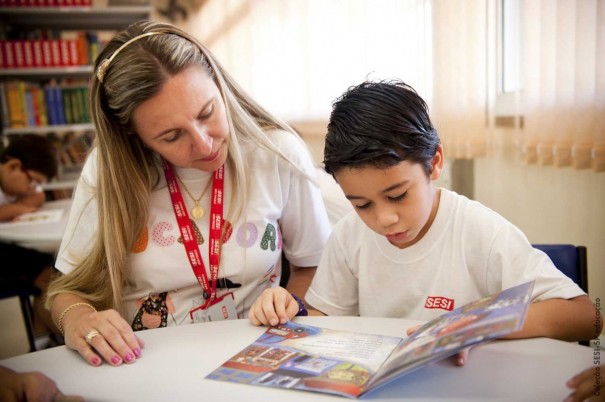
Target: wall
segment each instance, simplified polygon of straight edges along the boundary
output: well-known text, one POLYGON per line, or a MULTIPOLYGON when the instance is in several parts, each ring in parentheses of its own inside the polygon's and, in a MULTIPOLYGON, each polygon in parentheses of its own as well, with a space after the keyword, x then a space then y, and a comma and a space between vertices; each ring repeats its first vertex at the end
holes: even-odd
POLYGON ((488 158, 476 159, 474 165, 474 198, 503 215, 525 232, 531 243, 568 243, 587 246, 589 296, 594 302, 597 297, 603 302, 605 298, 605 173, 598 173, 588 170, 575 170, 569 167, 561 168, 525 165, 518 159, 516 149, 509 147, 498 151, 488 158))

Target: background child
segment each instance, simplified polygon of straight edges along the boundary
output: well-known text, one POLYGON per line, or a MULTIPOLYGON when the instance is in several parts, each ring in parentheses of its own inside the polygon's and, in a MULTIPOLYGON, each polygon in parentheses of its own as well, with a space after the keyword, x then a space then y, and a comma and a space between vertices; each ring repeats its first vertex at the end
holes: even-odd
MULTIPOLYGON (((325 144, 325 168, 333 175, 356 212, 343 217, 334 228, 305 300, 316 309, 327 315, 394 317, 426 321, 469 302, 530 280, 536 280, 531 302, 523 330, 510 337, 536 337, 543 336, 572 341, 592 339, 601 331, 595 332, 595 307, 581 289, 557 269, 544 253, 534 248, 519 229, 489 208, 446 189, 435 187, 432 182, 439 178, 444 162, 443 150, 436 130, 432 125, 425 102, 412 88, 400 81, 365 82, 352 88, 334 103, 325 144)), ((251 322, 266 324, 292 317, 276 303, 273 311, 267 300, 287 300, 287 294, 264 294, 256 304, 251 322)))
MULTIPOLYGON (((45 201, 45 194, 40 185, 55 176, 57 171, 57 161, 54 147, 47 137, 32 134, 18 137, 10 141, 9 145, 0 152, 0 221, 9 221, 24 213, 36 211, 45 201)), ((9 288, 19 286, 23 283, 34 284, 43 294, 47 288, 54 259, 53 255, 26 248, 13 244, 0 242, 0 254, 6 260, 18 261, 15 265, 0 270, 0 278, 3 287, 9 288)), ((56 343, 54 339, 47 336, 50 332, 59 334, 48 312, 43 306, 44 300, 39 296, 34 299, 34 334, 36 338, 37 349, 48 346, 49 342, 56 343)))
POLYGON ((56 175, 57 169, 56 155, 53 147, 47 137, 32 134, 18 137, 11 141, 7 147, 0 152, 0 221, 10 220, 21 214, 37 210, 45 200, 45 195, 40 185, 56 175))

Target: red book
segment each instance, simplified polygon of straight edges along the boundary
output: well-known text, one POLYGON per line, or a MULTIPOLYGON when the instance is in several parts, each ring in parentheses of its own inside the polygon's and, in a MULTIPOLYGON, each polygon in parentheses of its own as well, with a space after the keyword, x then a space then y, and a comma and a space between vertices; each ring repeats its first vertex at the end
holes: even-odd
POLYGON ((41 39, 37 39, 32 41, 33 56, 34 66, 37 67, 42 67, 45 65, 44 62, 42 46, 42 41, 41 39))
POLYGON ((15 68, 16 66, 14 50, 14 42, 10 40, 5 40, 3 44, 5 65, 8 68, 15 68))
POLYGON ((63 66, 69 66, 71 65, 70 54, 69 44, 67 40, 62 39, 58 39, 60 50, 60 65, 63 66))
POLYGON ((51 62, 50 66, 57 67, 62 65, 61 50, 60 44, 60 40, 56 39, 49 39, 51 52, 51 62))
POLYGON ((26 67, 30 68, 35 66, 34 62, 33 47, 33 40, 24 40, 23 43, 24 56, 25 66, 26 67))
MULTIPOLYGON (((5 40, 0 40, 0 68, 6 68, 5 53, 4 44, 5 40)), ((0 7, 2 3, 1 2, 3 0, 0 0, 0 5, 0 7)))
POLYGON ((13 41, 13 47, 15 63, 15 67, 20 68, 21 68, 25 67, 24 52, 24 40, 15 40, 17 41, 13 41))
POLYGON ((67 40, 68 49, 69 53, 69 65, 76 66, 82 64, 79 59, 78 43, 77 40, 67 40))
POLYGON ((47 39, 42 39, 41 42, 43 62, 42 65, 44 67, 52 67, 53 65, 53 58, 52 51, 51 40, 47 39))

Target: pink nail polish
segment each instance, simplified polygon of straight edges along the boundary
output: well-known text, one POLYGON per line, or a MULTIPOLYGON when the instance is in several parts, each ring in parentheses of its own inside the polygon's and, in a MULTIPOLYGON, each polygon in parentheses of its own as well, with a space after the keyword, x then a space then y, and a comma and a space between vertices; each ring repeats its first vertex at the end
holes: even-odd
POLYGON ((135 348, 133 351, 133 352, 136 357, 140 357, 141 353, 141 350, 139 348, 135 348))
POLYGON ((119 356, 116 356, 112 357, 111 361, 113 364, 117 364, 121 362, 121 360, 119 356))
POLYGON ((91 361, 92 364, 96 366, 100 364, 100 359, 97 357, 93 357, 91 361))
POLYGON ((131 353, 127 353, 124 357, 124 360, 127 362, 129 362, 133 360, 133 355, 131 353))

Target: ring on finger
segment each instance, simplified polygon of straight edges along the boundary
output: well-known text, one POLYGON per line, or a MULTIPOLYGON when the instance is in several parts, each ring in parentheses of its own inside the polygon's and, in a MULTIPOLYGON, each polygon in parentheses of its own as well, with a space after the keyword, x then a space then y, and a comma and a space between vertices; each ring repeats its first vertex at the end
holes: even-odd
POLYGON ((85 337, 86 342, 89 344, 91 343, 93 338, 98 335, 100 335, 100 333, 96 330, 94 329, 90 331, 85 337))

